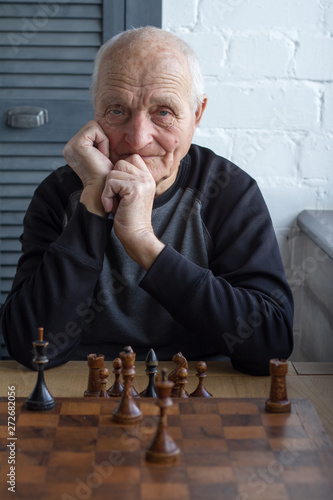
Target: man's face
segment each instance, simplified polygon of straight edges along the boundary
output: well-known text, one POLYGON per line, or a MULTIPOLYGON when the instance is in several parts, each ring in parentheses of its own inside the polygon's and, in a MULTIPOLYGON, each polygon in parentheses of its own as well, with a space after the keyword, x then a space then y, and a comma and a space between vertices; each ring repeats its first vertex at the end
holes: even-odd
POLYGON ((180 161, 187 154, 195 130, 200 120, 205 104, 194 113, 190 103, 191 93, 191 81, 185 58, 178 53, 173 53, 157 44, 147 48, 139 44, 133 49, 121 48, 112 55, 104 55, 99 72, 95 113, 95 119, 101 126, 109 140, 110 146, 110 159, 113 164, 135 153, 141 156, 149 169, 157 185, 156 195, 160 194, 170 187, 176 178, 180 161))

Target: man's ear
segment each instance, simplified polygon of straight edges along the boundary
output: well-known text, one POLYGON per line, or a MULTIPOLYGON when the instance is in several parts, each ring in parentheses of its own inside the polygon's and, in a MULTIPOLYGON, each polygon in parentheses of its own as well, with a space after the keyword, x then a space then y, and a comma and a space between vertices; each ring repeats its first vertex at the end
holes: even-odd
POLYGON ((202 116, 207 104, 207 100, 208 98, 206 94, 203 95, 203 100, 199 105, 195 113, 195 126, 197 127, 199 124, 201 120, 202 116))

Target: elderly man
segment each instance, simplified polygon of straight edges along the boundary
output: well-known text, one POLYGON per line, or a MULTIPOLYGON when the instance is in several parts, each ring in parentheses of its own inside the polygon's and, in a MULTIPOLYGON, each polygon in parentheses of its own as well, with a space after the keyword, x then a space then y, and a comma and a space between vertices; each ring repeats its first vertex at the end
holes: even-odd
POLYGON ((157 28, 141 28, 123 33, 106 43, 97 54, 92 87, 95 115, 64 147, 64 156, 68 165, 52 173, 38 188, 26 215, 22 240, 23 255, 19 263, 13 286, 2 312, 2 326, 9 353, 23 365, 32 366, 31 344, 39 326, 43 326, 49 345, 50 367, 74 359, 85 359, 90 352, 100 352, 110 359, 116 357, 124 345, 131 345, 141 360, 152 346, 160 359, 169 359, 180 350, 189 359, 216 359, 227 355, 235 368, 252 374, 267 374, 270 357, 289 357, 292 347, 292 296, 286 280, 270 217, 255 181, 239 168, 208 150, 190 143, 204 111, 207 101, 197 60, 190 47, 177 37, 157 28))

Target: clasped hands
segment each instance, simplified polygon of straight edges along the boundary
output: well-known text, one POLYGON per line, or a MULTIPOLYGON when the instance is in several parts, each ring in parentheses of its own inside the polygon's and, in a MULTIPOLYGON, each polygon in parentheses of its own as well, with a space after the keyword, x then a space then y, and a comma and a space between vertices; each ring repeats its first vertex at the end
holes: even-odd
POLYGON ((114 231, 129 256, 147 271, 165 245, 157 239, 152 228, 151 219, 152 210, 156 189, 156 183, 144 161, 138 154, 134 154, 124 159, 119 159, 114 166, 109 158, 109 141, 103 130, 97 122, 90 121, 67 143, 63 151, 64 157, 68 164, 76 173, 82 181, 83 189, 80 200, 85 205, 87 210, 100 216, 107 216, 109 212, 114 212, 114 231))

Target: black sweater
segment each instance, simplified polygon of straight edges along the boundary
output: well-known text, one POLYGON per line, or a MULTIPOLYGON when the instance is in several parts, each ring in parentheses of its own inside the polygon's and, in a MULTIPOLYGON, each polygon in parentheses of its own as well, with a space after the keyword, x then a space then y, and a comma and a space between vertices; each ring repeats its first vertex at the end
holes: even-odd
POLYGON ((85 359, 90 352, 104 353, 107 359, 113 359, 125 345, 131 345, 138 359, 143 359, 152 346, 160 359, 169 359, 179 350, 189 359, 208 359, 214 356, 228 355, 236 369, 253 374, 268 374, 269 358, 285 358, 290 355, 293 343, 292 334, 293 300, 285 275, 275 235, 267 208, 255 181, 235 165, 206 149, 193 145, 181 164, 176 183, 154 201, 152 222, 156 236, 167 245, 147 273, 131 260, 114 234, 112 217, 103 218, 89 212, 79 201, 82 186, 80 180, 68 165, 59 169, 45 179, 37 189, 26 214, 21 238, 23 254, 19 262, 12 289, 1 311, 2 328, 7 348, 11 356, 24 365, 32 367, 32 341, 36 339, 38 326, 43 326, 49 345, 50 368, 72 359, 85 359))

